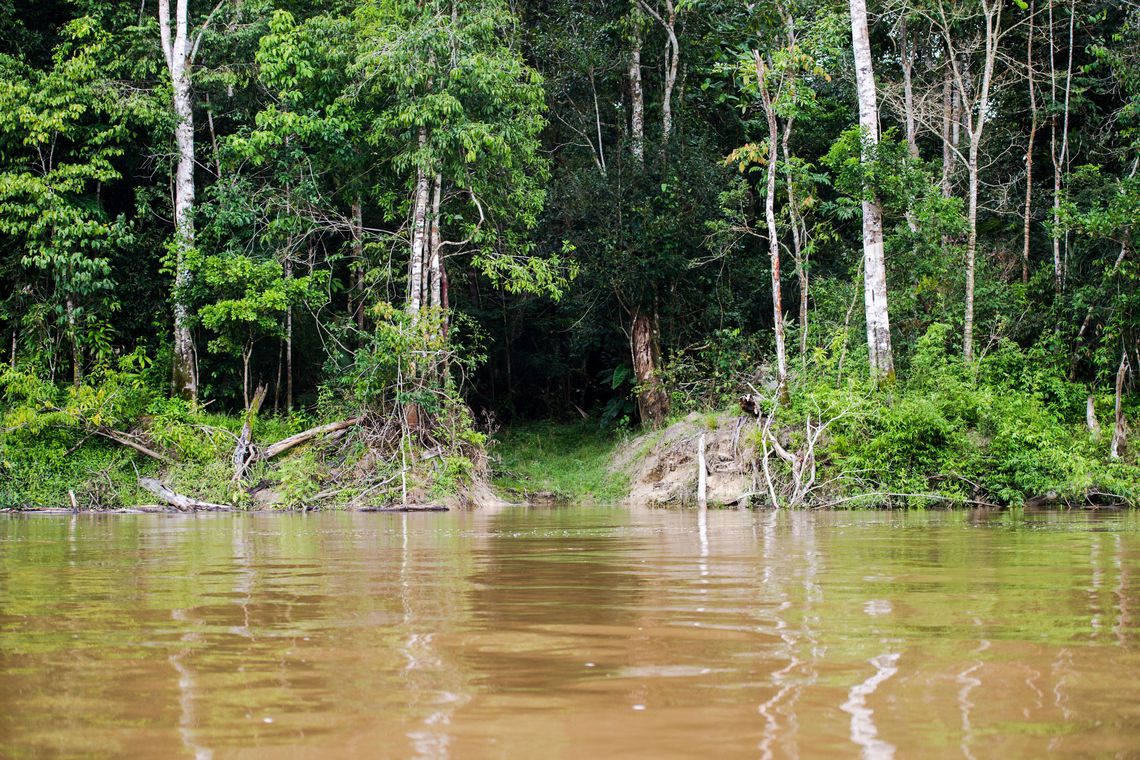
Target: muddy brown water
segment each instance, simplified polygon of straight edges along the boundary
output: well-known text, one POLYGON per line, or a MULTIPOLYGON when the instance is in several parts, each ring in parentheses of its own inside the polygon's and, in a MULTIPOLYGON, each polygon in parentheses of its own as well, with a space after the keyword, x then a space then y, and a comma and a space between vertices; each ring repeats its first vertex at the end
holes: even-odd
POLYGON ((703 524, 693 512, 567 506, 494 513, 0 517, 0 757, 297 758, 920 757, 1140 756, 1140 517, 1136 514, 819 513, 711 512, 703 524))

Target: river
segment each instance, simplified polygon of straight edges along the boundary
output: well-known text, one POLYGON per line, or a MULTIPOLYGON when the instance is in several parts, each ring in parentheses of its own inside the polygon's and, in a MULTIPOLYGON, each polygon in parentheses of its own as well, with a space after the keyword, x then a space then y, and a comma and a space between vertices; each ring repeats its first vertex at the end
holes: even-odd
POLYGON ((1140 516, 1134 513, 788 512, 712 511, 704 521, 692 512, 594 506, 440 514, 287 514, 0 516, 0 757, 392 758, 821 757, 945 757, 1134 756, 1140 745, 1140 516))

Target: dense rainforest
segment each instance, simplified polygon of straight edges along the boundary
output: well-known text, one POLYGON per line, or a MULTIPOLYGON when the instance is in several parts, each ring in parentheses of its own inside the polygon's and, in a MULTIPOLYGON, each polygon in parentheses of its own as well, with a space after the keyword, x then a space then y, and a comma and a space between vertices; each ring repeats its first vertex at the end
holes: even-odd
POLYGON ((751 468, 755 504, 1122 504, 1140 497, 1140 469, 1127 426, 1140 412, 1140 251, 1140 3, 1128 0, 399 0, 0 0, 0 331, 7 353, 1 375, 0 506, 122 507, 160 499, 182 505, 356 506, 454 498, 494 474, 518 481, 521 457, 545 438, 616 441, 684 419, 715 428, 718 411, 737 419, 731 447, 751 468))

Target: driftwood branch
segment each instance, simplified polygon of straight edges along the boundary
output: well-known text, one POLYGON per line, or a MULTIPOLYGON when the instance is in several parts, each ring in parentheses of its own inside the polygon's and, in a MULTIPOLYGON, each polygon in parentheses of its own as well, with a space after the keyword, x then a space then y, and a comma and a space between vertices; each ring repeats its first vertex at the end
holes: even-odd
POLYGON ((173 459, 149 448, 130 435, 107 427, 98 427, 90 430, 91 433, 98 435, 130 448, 137 452, 161 462, 172 465, 173 459))
POLYGON ((232 507, 225 505, 215 504, 198 500, 177 493, 161 482, 151 478, 140 478, 139 485, 166 503, 182 511, 231 511, 232 507))
POLYGON ((359 416, 345 420, 318 426, 286 438, 269 446, 259 455, 258 459, 271 459, 293 448, 316 438, 345 430, 359 423, 361 419, 359 416))

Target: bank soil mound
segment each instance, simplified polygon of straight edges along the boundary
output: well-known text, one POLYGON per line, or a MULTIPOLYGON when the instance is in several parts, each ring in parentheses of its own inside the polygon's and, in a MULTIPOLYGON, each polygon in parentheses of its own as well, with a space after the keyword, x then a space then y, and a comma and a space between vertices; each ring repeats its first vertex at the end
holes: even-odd
POLYGON ((629 501, 636 504, 688 506, 696 503, 698 472, 698 450, 701 433, 705 434, 705 447, 708 502, 713 505, 742 505, 748 502, 757 491, 756 474, 752 466, 746 434, 749 428, 749 418, 729 415, 710 416, 694 413, 662 430, 649 432, 636 437, 620 448, 615 458, 613 470, 628 474, 630 480, 629 501))

